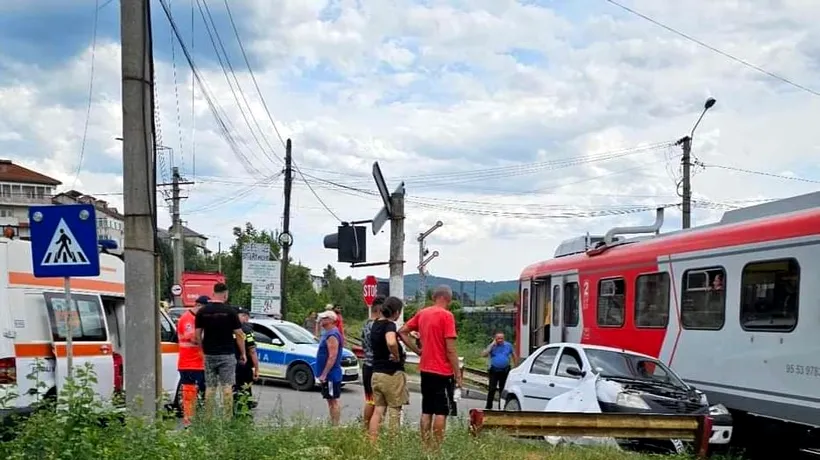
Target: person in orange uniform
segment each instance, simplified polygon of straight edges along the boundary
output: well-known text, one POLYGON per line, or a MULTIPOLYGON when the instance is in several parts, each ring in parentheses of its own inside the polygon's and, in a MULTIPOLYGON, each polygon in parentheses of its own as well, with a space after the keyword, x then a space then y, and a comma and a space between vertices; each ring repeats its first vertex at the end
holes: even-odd
POLYGON ((206 296, 200 296, 196 301, 195 306, 184 313, 178 321, 179 355, 178 360, 178 369, 180 376, 180 383, 182 391, 183 426, 189 426, 194 415, 198 398, 204 395, 205 387, 204 356, 200 344, 196 342, 195 327, 196 314, 202 306, 207 305, 211 300, 206 296))

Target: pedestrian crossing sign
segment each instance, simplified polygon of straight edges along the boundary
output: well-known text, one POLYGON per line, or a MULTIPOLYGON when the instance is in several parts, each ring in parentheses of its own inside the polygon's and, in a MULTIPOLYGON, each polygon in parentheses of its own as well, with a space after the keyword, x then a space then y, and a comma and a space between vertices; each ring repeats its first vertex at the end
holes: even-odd
POLYGON ((77 204, 70 205, 36 206, 29 209, 32 261, 34 277, 88 277, 99 276, 100 272, 95 210, 93 205, 77 204))

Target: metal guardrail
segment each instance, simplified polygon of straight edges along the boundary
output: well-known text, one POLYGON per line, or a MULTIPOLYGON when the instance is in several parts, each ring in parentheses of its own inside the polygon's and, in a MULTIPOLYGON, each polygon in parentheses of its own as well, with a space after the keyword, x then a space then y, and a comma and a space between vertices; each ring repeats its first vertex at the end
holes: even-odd
POLYGON ((645 439, 676 439, 694 442, 694 452, 697 458, 706 458, 712 429, 712 421, 710 417, 702 415, 631 414, 611 413, 522 412, 514 412, 474 409, 470 411, 470 432, 476 436, 486 429, 495 429, 504 431, 514 436, 582 436, 645 439))

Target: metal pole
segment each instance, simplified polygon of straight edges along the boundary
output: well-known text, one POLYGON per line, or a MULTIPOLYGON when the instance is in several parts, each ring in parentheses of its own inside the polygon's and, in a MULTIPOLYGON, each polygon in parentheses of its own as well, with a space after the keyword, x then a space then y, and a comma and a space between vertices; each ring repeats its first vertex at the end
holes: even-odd
POLYGON ((150 16, 148 0, 120 1, 123 128, 123 164, 125 225, 125 294, 126 302, 125 317, 125 375, 126 401, 130 412, 152 419, 156 413, 153 399, 157 393, 155 373, 157 364, 155 353, 145 353, 145 338, 153 337, 157 326, 154 259, 155 255, 155 231, 153 218, 155 206, 153 112, 152 95, 153 77, 151 69, 150 16))
MULTIPOLYGON (((182 227, 180 216, 180 177, 178 167, 172 167, 172 219, 173 231, 172 244, 173 242, 174 282, 175 285, 181 285, 181 279, 184 268, 184 243, 182 227)), ((174 307, 183 307, 182 298, 177 295, 173 295, 174 307)))
POLYGON ((74 309, 72 303, 70 284, 70 278, 65 276, 64 281, 65 304, 67 309, 66 324, 66 346, 67 374, 69 380, 73 378, 73 312, 74 309))
MULTIPOLYGON (((391 194, 391 200, 392 214, 391 218, 390 249, 389 257, 390 291, 391 296, 404 300, 404 245, 405 235, 404 231, 405 217, 404 209, 405 195, 403 186, 401 192, 391 194)), ((398 318, 397 325, 400 327, 404 322, 404 310, 398 318)))
POLYGON ((422 307, 426 300, 426 279, 425 272, 423 264, 424 258, 424 248, 425 244, 422 236, 420 236, 424 234, 420 234, 418 241, 419 241, 419 263, 418 267, 419 275, 419 293, 418 291, 420 305, 422 307))
MULTIPOLYGON (((292 144, 291 139, 287 139, 286 144, 285 164, 284 185, 284 204, 283 227, 283 233, 290 234, 290 214, 291 200, 292 178, 292 144)), ((287 273, 289 260, 290 244, 284 244, 282 248, 281 268, 281 283, 280 304, 281 306, 280 313, 282 320, 286 320, 287 306, 286 288, 287 284, 287 273)))
POLYGON ((217 256, 218 262, 218 272, 221 273, 222 273, 222 269, 221 250, 221 241, 219 241, 218 244, 218 252, 217 256))
POLYGON ((688 229, 691 225, 691 137, 687 136, 681 139, 683 152, 682 159, 683 170, 682 189, 682 229, 688 229))

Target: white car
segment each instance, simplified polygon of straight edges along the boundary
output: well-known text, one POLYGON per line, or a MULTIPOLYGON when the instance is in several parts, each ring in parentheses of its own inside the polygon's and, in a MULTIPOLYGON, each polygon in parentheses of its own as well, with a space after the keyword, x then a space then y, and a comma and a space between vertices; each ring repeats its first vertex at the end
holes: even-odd
POLYGON ((598 401, 602 412, 632 412, 690 414, 709 414, 713 420, 713 429, 710 444, 729 444, 733 428, 731 416, 723 405, 710 406, 706 397, 702 392, 687 384, 671 369, 656 359, 649 356, 621 349, 573 343, 557 343, 543 346, 534 352, 510 372, 501 396, 507 411, 544 411, 548 402, 553 398, 575 389, 583 377, 591 372, 598 375, 607 391, 597 390, 598 401))
MULTIPOLYGON (((296 390, 304 391, 312 389, 318 384, 317 378, 320 371, 316 365, 316 359, 318 348, 318 342, 311 332, 294 323, 277 319, 259 318, 251 318, 249 322, 253 326, 255 340, 257 345, 257 356, 259 360, 261 378, 286 381, 296 390)), ((359 377, 358 359, 350 350, 342 348, 342 360, 343 382, 357 381, 359 377)))

